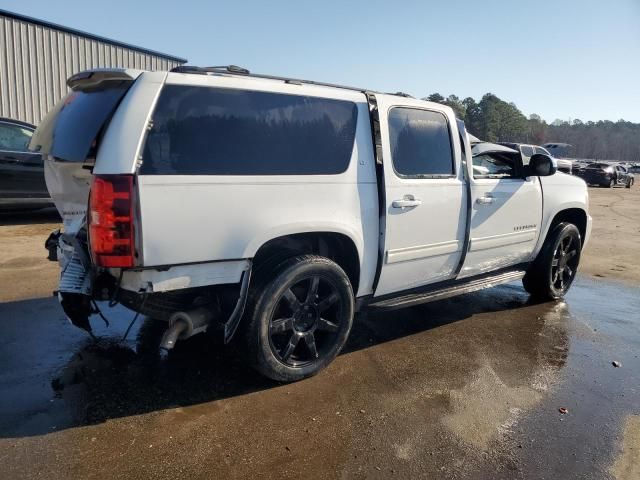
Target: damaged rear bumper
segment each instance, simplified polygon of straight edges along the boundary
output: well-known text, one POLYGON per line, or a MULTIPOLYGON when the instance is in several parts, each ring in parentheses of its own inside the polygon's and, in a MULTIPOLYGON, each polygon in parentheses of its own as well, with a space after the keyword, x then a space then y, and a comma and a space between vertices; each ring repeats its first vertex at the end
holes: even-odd
POLYGON ((108 300, 112 303, 120 303, 132 310, 170 323, 176 313, 190 312, 195 308, 208 308, 219 321, 223 318, 224 336, 225 343, 229 342, 236 330, 244 311, 251 273, 252 263, 249 259, 160 267, 124 269, 97 269, 91 262, 85 242, 67 238, 57 230, 49 236, 45 245, 49 253, 49 260, 58 260, 61 270, 58 292, 58 298, 70 322, 78 327, 91 332, 89 317, 98 311, 95 302, 108 300), (227 306, 221 310, 220 305, 227 306))

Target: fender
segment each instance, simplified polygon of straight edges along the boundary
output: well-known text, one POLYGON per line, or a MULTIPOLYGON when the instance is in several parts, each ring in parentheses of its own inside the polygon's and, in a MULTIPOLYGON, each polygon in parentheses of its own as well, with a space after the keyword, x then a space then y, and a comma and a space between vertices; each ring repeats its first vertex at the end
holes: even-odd
POLYGON ((370 293, 375 265, 370 261, 366 261, 365 256, 365 245, 363 236, 363 232, 341 223, 319 222, 308 223, 306 222, 296 222, 281 225, 263 232, 260 236, 253 238, 244 251, 243 258, 253 259, 260 248, 268 242, 272 240, 290 235, 316 233, 320 234, 325 233, 333 233, 343 235, 351 240, 355 246, 357 252, 360 269, 358 292, 353 292, 358 296, 365 294, 370 293))
POLYGON ((540 177, 540 181, 543 195, 543 213, 541 229, 537 244, 532 254, 532 259, 536 257, 540 251, 548 234, 553 220, 560 212, 570 209, 577 209, 581 210, 585 213, 587 220, 585 235, 583 239, 583 247, 588 242, 591 226, 591 218, 588 212, 588 192, 586 183, 579 178, 561 173, 557 173, 548 177, 540 177))

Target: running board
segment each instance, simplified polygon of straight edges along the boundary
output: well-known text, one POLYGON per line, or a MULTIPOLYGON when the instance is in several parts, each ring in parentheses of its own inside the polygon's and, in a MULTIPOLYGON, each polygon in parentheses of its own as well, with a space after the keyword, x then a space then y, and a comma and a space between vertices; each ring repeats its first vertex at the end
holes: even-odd
POLYGON ((475 291, 522 279, 526 272, 523 270, 516 270, 502 273, 473 280, 465 281, 444 288, 403 295, 396 297, 378 301, 372 300, 368 307, 379 309, 390 310, 398 309, 429 302, 440 300, 475 291))

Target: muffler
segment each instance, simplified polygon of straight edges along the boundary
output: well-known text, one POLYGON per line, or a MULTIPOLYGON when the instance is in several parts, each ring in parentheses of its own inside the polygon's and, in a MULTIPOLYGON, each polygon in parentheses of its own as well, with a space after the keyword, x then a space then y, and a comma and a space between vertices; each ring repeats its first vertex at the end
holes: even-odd
POLYGON ((185 339, 202 332, 206 331, 214 315, 213 309, 201 307, 188 311, 174 313, 169 319, 169 326, 165 332, 160 343, 160 349, 169 350, 173 349, 177 341, 185 339))

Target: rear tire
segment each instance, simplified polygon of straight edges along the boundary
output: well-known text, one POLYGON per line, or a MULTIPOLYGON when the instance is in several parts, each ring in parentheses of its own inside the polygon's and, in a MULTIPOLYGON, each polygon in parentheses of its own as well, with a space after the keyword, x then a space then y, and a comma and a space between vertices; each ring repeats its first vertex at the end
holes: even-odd
POLYGON ((626 188, 630 189, 631 187, 634 183, 634 179, 632 178, 628 180, 625 186, 626 188))
POLYGON ((616 183, 614 179, 612 177, 609 181, 609 182, 607 186, 608 188, 612 188, 614 187, 616 183))
POLYGON ((289 382, 300 380, 316 374, 334 360, 346 342, 352 326, 354 311, 354 297, 348 276, 336 263, 324 257, 312 255, 301 255, 284 261, 269 271, 262 269, 251 289, 244 333, 244 343, 252 366, 264 375, 276 381, 289 382))
POLYGON ((523 284, 526 291, 536 298, 547 300, 554 300, 562 298, 569 289, 576 275, 581 253, 582 244, 579 229, 573 224, 563 222, 553 227, 536 259, 523 278, 523 284))

